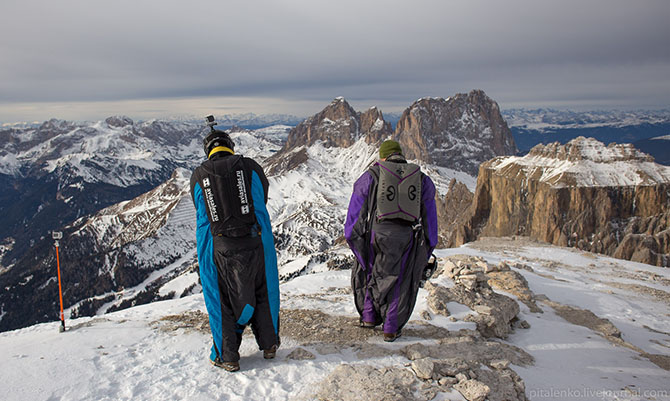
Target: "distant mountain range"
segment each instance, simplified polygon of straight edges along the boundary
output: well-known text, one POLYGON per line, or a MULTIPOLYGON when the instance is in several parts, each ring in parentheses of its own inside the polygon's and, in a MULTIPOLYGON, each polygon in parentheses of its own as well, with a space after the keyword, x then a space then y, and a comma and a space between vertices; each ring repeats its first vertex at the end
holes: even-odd
POLYGON ((668 164, 668 145, 663 145, 663 142, 646 142, 652 138, 670 135, 670 110, 641 111, 594 111, 586 112, 564 111, 549 109, 510 109, 502 112, 512 132, 520 152, 524 154, 537 144, 547 144, 553 142, 564 144, 575 138, 581 136, 594 138, 606 144, 611 143, 632 143, 640 149, 653 156, 659 163, 668 164))
POLYGON ((547 109, 509 109, 501 111, 510 128, 521 128, 538 131, 549 132, 559 129, 607 127, 621 127, 650 124, 670 123, 670 110, 607 111, 587 111, 581 112, 565 110, 547 109))
MULTIPOLYGON (((216 115, 217 119, 218 127, 226 129, 236 126, 248 129, 256 129, 276 125, 284 125, 295 126, 304 119, 293 115, 283 114, 265 114, 243 113, 241 114, 234 114, 216 115)), ((25 129, 36 128, 43 124, 40 122, 8 122, 0 123, 0 130, 15 128, 16 129, 25 129)), ((177 117, 164 119, 162 120, 166 121, 188 123, 192 123, 200 125, 203 119, 198 117, 177 117)), ((81 122, 83 125, 87 122, 81 122)))
POLYGON ((285 125, 294 126, 300 123, 304 119, 293 115, 279 114, 262 114, 258 115, 253 113, 247 113, 243 114, 237 114, 217 116, 218 127, 227 128, 237 126, 249 129, 256 129, 276 125, 285 125))

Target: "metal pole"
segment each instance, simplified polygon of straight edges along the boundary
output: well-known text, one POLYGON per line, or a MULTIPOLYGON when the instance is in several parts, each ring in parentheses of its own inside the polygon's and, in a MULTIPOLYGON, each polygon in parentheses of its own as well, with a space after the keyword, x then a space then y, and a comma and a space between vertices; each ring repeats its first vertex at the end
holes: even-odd
POLYGON ((61 282, 60 266, 59 257, 59 243, 58 239, 62 238, 62 233, 58 232, 55 232, 52 234, 55 241, 56 252, 57 260, 57 269, 58 283, 60 306, 60 314, 61 326, 59 329, 60 333, 65 331, 65 325, 63 307, 62 289, 61 282))
POLYGON ((56 242, 57 265, 58 279, 59 292, 60 308, 60 315, 61 325, 60 332, 64 332, 65 330, 65 325, 63 307, 62 291, 61 282, 60 266, 59 259, 59 251, 58 242, 56 242))

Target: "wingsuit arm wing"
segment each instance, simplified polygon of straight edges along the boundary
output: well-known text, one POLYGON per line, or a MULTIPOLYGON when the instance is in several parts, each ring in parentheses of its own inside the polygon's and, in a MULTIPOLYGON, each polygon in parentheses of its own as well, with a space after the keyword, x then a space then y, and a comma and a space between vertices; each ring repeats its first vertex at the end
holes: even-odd
POLYGON ((267 293, 272 320, 276 334, 279 334, 279 320, 280 298, 277 258, 269 212, 266 205, 268 200, 268 193, 269 185, 268 180, 261 166, 253 160, 247 158, 248 166, 252 168, 251 192, 254 205, 254 210, 257 221, 261 229, 261 237, 263 248, 267 293))
POLYGON ((425 174, 422 181, 422 225, 428 244, 428 253, 427 258, 429 258, 437 244, 438 240, 438 227, 436 207, 435 196, 436 190, 433 181, 425 174))
POLYGON ((367 267, 366 237, 367 231, 369 208, 368 201, 370 189, 374 180, 370 172, 365 172, 354 184, 352 195, 349 204, 344 230, 345 237, 350 248, 351 248, 359 263, 365 268, 367 267))
POLYGON ((214 343, 213 350, 214 356, 223 349, 222 315, 221 310, 221 303, 218 279, 217 267, 214 261, 213 254, 213 241, 205 205, 205 200, 203 192, 199 182, 199 178, 198 169, 192 176, 190 184, 192 198, 196 211, 196 242, 199 270, 198 270, 202 286, 204 297, 208 312, 210 326, 214 343))
POLYGON ((251 168, 253 170, 256 172, 262 185, 263 190, 264 194, 264 203, 267 204, 268 200, 269 182, 261 166, 254 160, 249 158, 245 158, 245 159, 251 168))

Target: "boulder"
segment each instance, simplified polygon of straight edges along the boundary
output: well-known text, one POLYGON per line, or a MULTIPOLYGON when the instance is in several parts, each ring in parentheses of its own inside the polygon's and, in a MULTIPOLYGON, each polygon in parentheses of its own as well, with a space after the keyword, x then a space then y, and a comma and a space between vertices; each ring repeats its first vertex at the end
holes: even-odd
POLYGON ((412 362, 411 366, 417 377, 424 380, 432 379, 434 373, 435 365, 432 359, 428 358, 422 358, 412 362))
POLYGON ((455 385, 454 388, 460 392, 466 400, 471 401, 484 401, 487 397, 491 391, 489 387, 485 384, 479 381, 472 379, 467 379, 469 380, 464 380, 455 385))

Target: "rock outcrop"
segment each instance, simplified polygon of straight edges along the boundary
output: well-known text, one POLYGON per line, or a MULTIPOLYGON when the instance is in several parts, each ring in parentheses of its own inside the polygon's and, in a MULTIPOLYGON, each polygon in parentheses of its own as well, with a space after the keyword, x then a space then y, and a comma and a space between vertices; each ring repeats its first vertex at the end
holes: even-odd
POLYGON ((134 124, 133 120, 129 117, 125 116, 110 116, 112 117, 108 117, 105 121, 106 122, 108 126, 121 128, 130 125, 132 126, 134 124))
POLYGON ((564 145, 557 143, 536 146, 525 157, 499 157, 482 164, 480 168, 471 216, 465 228, 467 241, 482 236, 503 236, 522 235, 561 246, 569 246, 616 257, 661 266, 670 266, 670 167, 655 164, 652 158, 628 144, 606 146, 595 139, 579 137, 564 145))
MULTIPOLYGON (((288 339, 277 359, 323 362, 325 357, 342 361, 318 382, 314 382, 292 397, 297 400, 408 400, 427 401, 448 396, 451 400, 457 391, 467 400, 512 401, 527 401, 525 383, 514 369, 518 367, 529 368, 534 364, 534 357, 524 350, 509 343, 485 337, 477 330, 468 329, 452 330, 421 320, 412 320, 403 330, 402 339, 390 345, 381 342, 381 329, 364 329, 359 326, 358 317, 327 313, 332 309, 335 293, 344 299, 335 302, 343 302, 351 296, 349 287, 328 287, 316 293, 284 294, 288 298, 281 310, 282 337, 288 339), (324 303, 314 309, 294 309, 290 304, 292 299, 302 306, 307 302, 305 298, 324 303), (392 357, 380 365, 378 359, 392 357)), ((197 330, 209 337, 207 315, 198 311, 188 311, 179 315, 167 316, 151 324, 155 329, 168 332, 197 330)), ((467 269, 487 267, 483 270, 497 269, 483 260, 454 257, 453 262, 468 261, 468 266, 463 266, 461 277, 465 275, 467 269)), ((477 292, 487 287, 481 284, 475 287, 477 292)), ((252 331, 247 330, 245 336, 253 337, 252 331)))
POLYGON ((449 98, 421 98, 404 111, 396 127, 393 137, 402 145, 407 157, 468 173, 475 176, 481 163, 496 156, 516 154, 517 150, 512 134, 501 114, 498 105, 481 90, 474 90, 467 94, 458 94, 449 98))
POLYGON ((364 135, 368 143, 373 143, 392 134, 391 124, 385 121, 380 110, 374 106, 363 113, 356 112, 343 97, 338 97, 320 112, 302 122, 290 131, 286 144, 282 150, 292 149, 297 146, 312 145, 318 140, 323 141, 325 146, 349 147, 364 135))
POLYGON ((338 97, 320 112, 306 119, 291 130, 282 149, 266 161, 267 170, 271 174, 275 174, 281 171, 291 170, 306 161, 305 147, 311 146, 318 141, 322 142, 325 147, 341 147, 346 148, 351 146, 363 137, 368 144, 377 143, 386 138, 391 136, 392 132, 391 124, 385 121, 382 112, 377 107, 373 107, 362 113, 355 111, 344 98, 338 97))
POLYGON ((393 131, 390 123, 385 121, 381 110, 374 106, 359 114, 360 128, 361 132, 366 134, 366 142, 372 144, 380 143, 383 140, 391 135, 393 131))
POLYGON ((477 313, 469 316, 465 319, 476 323, 478 331, 486 338, 494 337, 506 338, 512 330, 512 323, 520 311, 518 304, 511 298, 494 292, 488 284, 486 273, 497 270, 481 258, 456 256, 448 259, 440 260, 440 271, 438 275, 445 275, 455 282, 455 286, 448 288, 428 282, 425 287, 429 292, 427 299, 428 306, 435 312, 445 315, 449 314, 446 306, 448 302, 457 302, 467 306, 477 313))
POLYGON ((469 216, 469 211, 471 207, 474 195, 462 182, 452 179, 449 185, 447 193, 442 197, 436 194, 436 206, 438 218, 438 247, 454 247, 459 246, 466 242, 467 234, 465 230, 465 225, 469 216))

